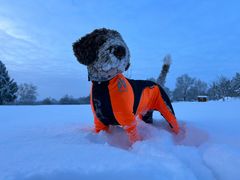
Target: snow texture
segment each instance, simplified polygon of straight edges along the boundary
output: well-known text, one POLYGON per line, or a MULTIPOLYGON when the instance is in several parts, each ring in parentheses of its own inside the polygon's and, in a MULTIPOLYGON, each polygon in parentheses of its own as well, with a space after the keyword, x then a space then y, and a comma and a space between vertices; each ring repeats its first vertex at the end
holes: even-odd
POLYGON ((111 135, 104 132, 97 134, 92 132, 93 123, 91 110, 89 105, 69 106, 0 106, 0 180, 59 180, 102 179, 106 180, 111 179, 159 179, 163 180, 182 179, 200 179, 209 180, 213 179, 226 180, 235 180, 239 179, 240 156, 240 130, 239 132, 240 118, 240 100, 230 100, 224 102, 220 101, 203 103, 196 102, 174 103, 173 105, 181 125, 181 130, 180 134, 176 136, 170 132, 167 124, 158 113, 153 114, 155 121, 153 125, 146 124, 142 122, 138 122, 139 131, 144 140, 136 143, 131 147, 125 134, 121 128, 117 127, 111 127, 111 135))

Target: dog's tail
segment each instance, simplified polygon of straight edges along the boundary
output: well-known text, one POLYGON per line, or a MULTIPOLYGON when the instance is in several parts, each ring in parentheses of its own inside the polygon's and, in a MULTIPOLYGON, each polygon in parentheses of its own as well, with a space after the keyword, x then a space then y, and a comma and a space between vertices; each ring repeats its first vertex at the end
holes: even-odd
POLYGON ((164 64, 163 64, 161 72, 158 78, 157 79, 157 84, 161 85, 163 88, 166 81, 166 78, 167 74, 169 71, 171 63, 171 57, 170 55, 166 55, 163 60, 164 64))

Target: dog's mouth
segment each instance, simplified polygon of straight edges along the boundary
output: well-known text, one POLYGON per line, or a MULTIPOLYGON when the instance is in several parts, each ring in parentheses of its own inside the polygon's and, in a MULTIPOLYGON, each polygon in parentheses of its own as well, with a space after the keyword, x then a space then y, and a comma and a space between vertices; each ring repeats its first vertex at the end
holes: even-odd
POLYGON ((98 71, 100 74, 110 75, 110 76, 116 73, 117 72, 119 72, 119 67, 118 66, 114 67, 113 67, 109 65, 110 66, 102 68, 99 72, 99 68, 98 71))
POLYGON ((111 69, 106 72, 106 73, 110 75, 115 73, 117 70, 117 68, 111 68, 111 69))

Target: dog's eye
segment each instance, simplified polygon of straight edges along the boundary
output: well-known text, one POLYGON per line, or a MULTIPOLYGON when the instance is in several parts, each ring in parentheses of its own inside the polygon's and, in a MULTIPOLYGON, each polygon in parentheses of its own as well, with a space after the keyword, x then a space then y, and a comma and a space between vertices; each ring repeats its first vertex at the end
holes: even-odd
POLYGON ((109 47, 110 52, 114 54, 118 59, 122 59, 126 54, 126 51, 124 47, 122 46, 113 46, 109 47))

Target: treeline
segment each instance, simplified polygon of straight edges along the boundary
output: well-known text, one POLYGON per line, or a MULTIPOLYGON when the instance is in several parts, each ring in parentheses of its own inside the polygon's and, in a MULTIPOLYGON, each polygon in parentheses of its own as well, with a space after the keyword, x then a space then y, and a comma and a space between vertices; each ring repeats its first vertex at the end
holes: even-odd
POLYGON ((37 104, 50 105, 59 104, 66 105, 73 104, 71 105, 78 104, 89 104, 90 102, 90 96, 83 97, 77 98, 75 98, 69 95, 66 95, 64 96, 58 100, 55 99, 50 97, 46 98, 41 101, 38 101, 37 104))
MULTIPOLYGON (((56 99, 51 97, 48 97, 42 100, 37 100, 36 96, 30 95, 31 96, 35 98, 28 98, 29 94, 23 98, 22 96, 21 96, 14 101, 10 103, 7 104, 12 105, 70 105, 85 104, 89 104, 90 102, 90 96, 82 97, 78 98, 74 98, 74 97, 69 95, 65 95, 61 98, 60 99, 56 99)), ((31 86, 33 85, 29 84, 27 85, 31 85, 31 86)))
POLYGON ((64 96, 58 100, 54 99, 55 98, 48 97, 42 100, 37 100, 37 94, 38 96, 37 90, 37 86, 30 84, 25 83, 21 84, 17 84, 14 80, 15 79, 11 79, 9 75, 5 65, 0 61, 0 105, 39 105, 70 104, 89 104, 90 100, 89 96, 77 98, 75 98, 69 95, 64 96))
MULTIPOLYGON (((176 84, 175 89, 171 91, 169 88, 165 87, 164 88, 170 97, 172 101, 196 101, 198 96, 206 96, 210 100, 221 100, 219 99, 225 100, 226 98, 233 97, 240 97, 240 73, 236 73, 234 77, 230 78, 230 79, 224 76, 221 76, 214 81, 210 84, 208 84, 205 82, 199 79, 188 76, 190 75, 184 74, 182 75, 176 79, 176 84)), ((153 77, 149 80, 156 81, 153 77)))
MULTIPOLYGON (((165 86, 164 88, 172 101, 196 101, 198 96, 207 96, 209 100, 224 100, 229 97, 240 97, 240 73, 236 73, 235 76, 229 79, 229 78, 222 76, 218 78, 210 84, 207 83, 199 79, 191 77, 186 74, 179 76, 176 80, 176 84, 175 89, 171 90, 165 86)), ((25 84, 27 83, 17 85, 15 81, 9 77, 8 72, 4 64, 0 60, 0 105, 4 104, 27 105, 40 105, 69 104, 90 104, 90 96, 75 98, 69 95, 64 96, 58 100, 48 97, 42 100, 37 101, 37 87, 32 84, 25 84)), ((147 80, 155 81, 156 83, 157 79, 151 78, 147 80)))

